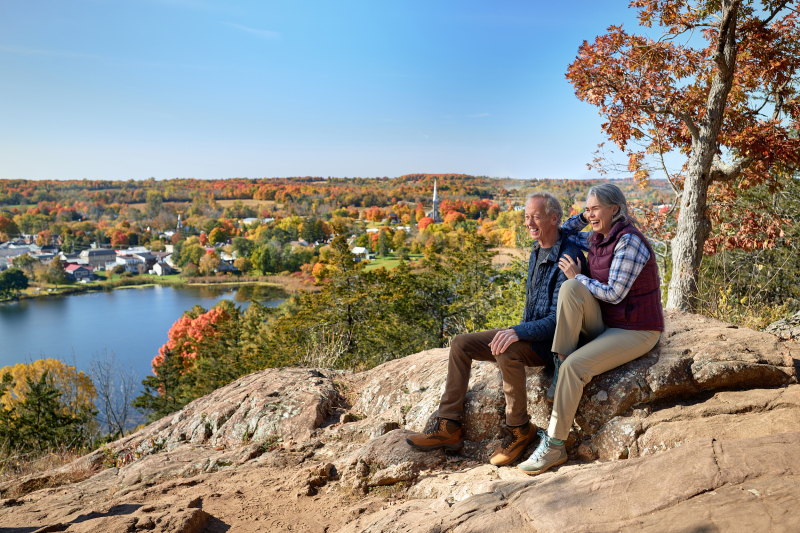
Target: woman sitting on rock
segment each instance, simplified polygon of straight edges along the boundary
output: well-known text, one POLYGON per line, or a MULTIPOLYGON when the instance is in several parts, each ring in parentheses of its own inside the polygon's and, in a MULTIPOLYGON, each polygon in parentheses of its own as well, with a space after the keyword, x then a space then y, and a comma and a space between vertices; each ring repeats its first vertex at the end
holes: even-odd
POLYGON ((531 476, 568 461, 565 444, 585 386, 593 377, 637 358, 651 350, 657 342, 664 327, 659 276, 653 251, 644 235, 637 229, 638 223, 629 213, 626 200, 621 190, 612 183, 592 187, 588 193, 585 212, 566 221, 563 228, 574 233, 568 238, 588 253, 589 277, 582 275, 580 263, 568 257, 562 257, 558 266, 568 279, 562 284, 557 303, 556 326, 552 350, 557 355, 556 384, 551 419, 547 434, 540 430, 540 444, 528 460, 519 467, 531 476), (578 343, 581 336, 588 342, 578 349, 578 343), (592 231, 580 232, 588 223, 592 231))

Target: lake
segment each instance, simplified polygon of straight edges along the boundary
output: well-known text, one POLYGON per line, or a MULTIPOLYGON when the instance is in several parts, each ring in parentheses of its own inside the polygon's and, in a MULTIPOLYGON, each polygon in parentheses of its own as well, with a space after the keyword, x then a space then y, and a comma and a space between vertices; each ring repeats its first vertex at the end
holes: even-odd
POLYGON ((101 353, 105 349, 116 352, 117 360, 133 366, 138 383, 151 372, 150 362, 164 343, 168 342, 168 331, 183 312, 198 304, 208 309, 222 299, 232 300, 244 309, 252 301, 258 301, 268 307, 278 306, 287 298, 284 292, 273 287, 257 286, 244 286, 236 288, 155 286, 142 288, 134 288, 59 297, 45 297, 0 304, 0 367, 42 358, 60 359, 88 373, 94 352, 101 353))

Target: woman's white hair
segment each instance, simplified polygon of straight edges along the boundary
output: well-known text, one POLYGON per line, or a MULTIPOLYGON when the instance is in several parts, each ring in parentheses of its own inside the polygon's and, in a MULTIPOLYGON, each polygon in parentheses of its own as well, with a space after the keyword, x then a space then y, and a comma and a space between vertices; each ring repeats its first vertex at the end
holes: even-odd
POLYGON ((552 194, 546 191, 538 191, 527 196, 526 205, 532 200, 539 197, 545 201, 545 214, 549 216, 555 213, 558 215, 558 223, 560 223, 563 217, 563 209, 558 199, 552 194))
POLYGON ((619 209, 612 219, 612 225, 618 221, 623 220, 628 223, 640 228, 639 222, 630 214, 627 202, 623 192, 615 184, 607 183, 591 187, 587 194, 587 201, 589 196, 594 196, 600 204, 608 207, 617 206, 619 209))

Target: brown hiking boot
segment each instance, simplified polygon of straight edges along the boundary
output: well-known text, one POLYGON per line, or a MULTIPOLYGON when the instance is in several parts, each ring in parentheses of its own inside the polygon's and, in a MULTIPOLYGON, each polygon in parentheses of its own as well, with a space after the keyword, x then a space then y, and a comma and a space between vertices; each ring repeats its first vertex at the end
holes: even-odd
POLYGON ((454 450, 461 449, 464 445, 462 434, 462 428, 456 425, 453 421, 445 419, 438 418, 436 424, 430 429, 423 433, 415 433, 410 435, 406 438, 406 442, 413 447, 422 450, 433 450, 444 448, 454 450))
POLYGON ((529 422, 526 425, 518 427, 505 427, 503 440, 500 446, 494 452, 490 458, 490 463, 497 466, 502 466, 510 463, 519 458, 527 447, 533 440, 536 434, 536 429, 534 425, 529 422))

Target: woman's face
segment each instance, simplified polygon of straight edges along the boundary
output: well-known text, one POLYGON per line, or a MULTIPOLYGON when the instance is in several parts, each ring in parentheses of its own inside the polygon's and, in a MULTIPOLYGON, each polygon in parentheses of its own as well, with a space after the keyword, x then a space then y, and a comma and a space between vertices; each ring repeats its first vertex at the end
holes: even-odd
POLYGON ((594 232, 604 236, 611 230, 612 225, 612 218, 616 215, 619 210, 619 206, 606 206, 601 204, 594 195, 590 195, 587 199, 584 216, 589 222, 594 232))

